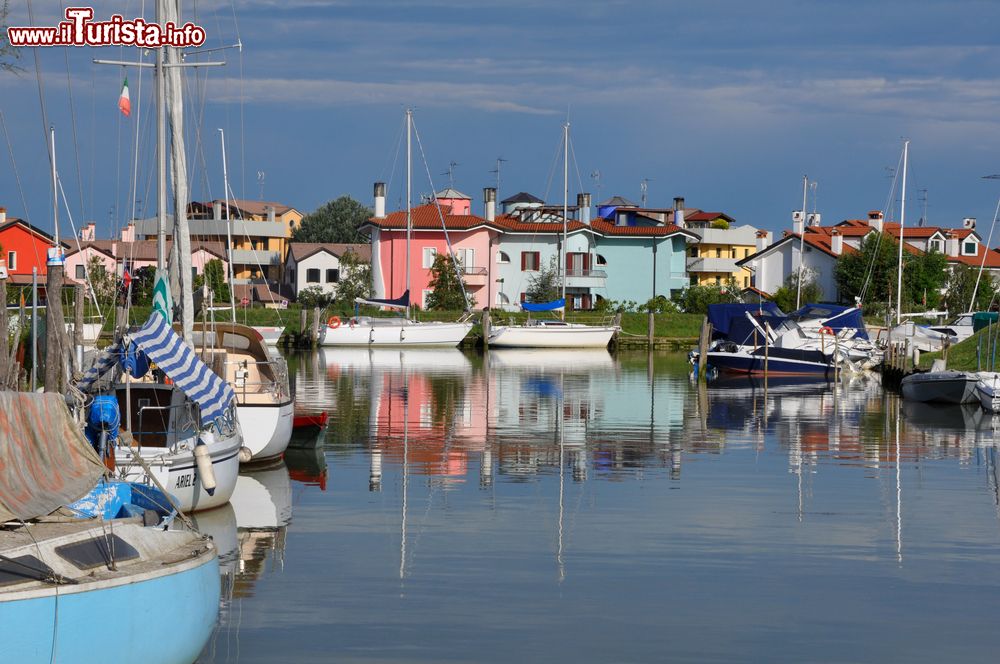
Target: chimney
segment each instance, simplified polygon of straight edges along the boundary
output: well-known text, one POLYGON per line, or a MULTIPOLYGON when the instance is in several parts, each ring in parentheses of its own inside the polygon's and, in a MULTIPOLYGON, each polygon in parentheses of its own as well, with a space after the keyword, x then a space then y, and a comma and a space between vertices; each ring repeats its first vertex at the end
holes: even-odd
POLYGON ((953 232, 948 232, 946 235, 947 239, 946 243, 947 249, 946 253, 950 257, 958 257, 960 252, 960 241, 957 234, 953 232))
POLYGON ((268 222, 274 222, 276 213, 274 206, 269 205, 265 207, 268 222))
POLYGON ((761 230, 756 231, 756 250, 758 253, 762 251, 766 248, 768 235, 767 231, 761 230))
POLYGON ((683 197, 674 197, 674 224, 681 228, 685 227, 684 211, 685 209, 685 202, 683 197))
POLYGON ((492 222, 495 220, 496 204, 496 189, 492 187, 487 187, 483 189, 484 203, 484 216, 487 222, 492 222))
POLYGON ((133 242, 135 239, 135 227, 134 223, 130 222, 121 230, 120 238, 122 242, 133 242))
POLYGON ((385 200, 386 188, 384 182, 374 182, 374 218, 385 218, 385 200))
POLYGON ((94 241, 96 238, 96 224, 93 222, 88 222, 80 231, 80 239, 83 241, 94 241))
POLYGON ((868 213, 868 223, 870 227, 880 232, 883 230, 884 213, 879 210, 873 210, 868 213))
POLYGON ((579 193, 577 196, 577 201, 579 220, 580 221, 585 224, 590 224, 591 218, 591 195, 588 193, 579 193))
POLYGON ((843 235, 836 229, 831 230, 831 249, 832 253, 838 256, 842 254, 843 250, 843 235))
POLYGON ((0 207, 0 224, 5 223, 6 223, 6 211, 7 213, 6 207, 0 207))
POLYGON ((799 210, 795 210, 792 214, 793 226, 793 234, 802 235, 804 231, 805 216, 803 212, 799 210))
POLYGON ((215 201, 212 203, 213 215, 213 219, 217 221, 223 219, 222 212, 222 201, 215 201))

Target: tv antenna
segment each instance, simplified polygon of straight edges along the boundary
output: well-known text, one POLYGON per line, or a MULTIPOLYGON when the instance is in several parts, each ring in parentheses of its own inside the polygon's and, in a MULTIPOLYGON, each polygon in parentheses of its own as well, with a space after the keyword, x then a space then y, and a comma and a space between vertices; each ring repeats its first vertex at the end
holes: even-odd
POLYGON ((599 170, 595 170, 590 173, 590 178, 595 181, 595 186, 597 193, 597 197, 599 201, 601 197, 600 193, 602 188, 601 181, 602 174, 599 170))
POLYGON ((257 172, 257 179, 260 189, 260 200, 264 201, 264 190, 266 175, 265 171, 259 170, 257 172))
POLYGON ((496 168, 489 172, 496 174, 496 187, 498 198, 499 196, 501 181, 501 169, 502 163, 509 161, 502 157, 497 157, 496 162, 496 168))
POLYGON ((459 165, 459 162, 451 161, 446 172, 442 173, 442 175, 447 175, 449 179, 449 188, 454 188, 454 173, 455 167, 459 165))
POLYGON ((918 222, 918 226, 924 226, 928 221, 927 217, 928 211, 928 188, 923 188, 919 190, 921 204, 922 202, 923 214, 918 222))

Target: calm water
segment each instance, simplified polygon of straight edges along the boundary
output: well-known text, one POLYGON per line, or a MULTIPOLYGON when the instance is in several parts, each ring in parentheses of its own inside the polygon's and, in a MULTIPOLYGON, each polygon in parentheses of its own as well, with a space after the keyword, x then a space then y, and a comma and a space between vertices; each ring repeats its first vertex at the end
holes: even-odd
POLYGON ((1000 613, 1000 516, 993 424, 976 409, 909 407, 868 378, 841 385, 735 382, 698 388, 689 382, 681 356, 592 352, 495 351, 486 358, 454 351, 330 351, 290 358, 300 410, 330 411, 331 423, 311 448, 291 450, 285 465, 242 475, 232 506, 198 517, 226 551, 220 624, 202 658, 204 662, 347 662, 996 661, 996 620, 1000 613))

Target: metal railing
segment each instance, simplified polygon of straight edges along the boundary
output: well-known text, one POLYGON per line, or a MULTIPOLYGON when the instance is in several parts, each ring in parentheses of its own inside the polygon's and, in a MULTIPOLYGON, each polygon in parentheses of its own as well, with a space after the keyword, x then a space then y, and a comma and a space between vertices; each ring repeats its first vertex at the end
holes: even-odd
POLYGON ((571 268, 565 271, 566 277, 584 277, 603 278, 607 278, 607 274, 605 270, 595 269, 571 268))

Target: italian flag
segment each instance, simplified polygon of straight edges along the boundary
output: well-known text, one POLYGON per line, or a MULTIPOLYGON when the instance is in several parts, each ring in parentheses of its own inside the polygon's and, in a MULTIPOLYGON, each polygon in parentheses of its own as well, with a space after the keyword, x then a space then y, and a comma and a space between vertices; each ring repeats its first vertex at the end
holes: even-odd
POLYGON ((126 76, 118 103, 118 107, 124 116, 130 116, 131 108, 127 77, 126 76))

